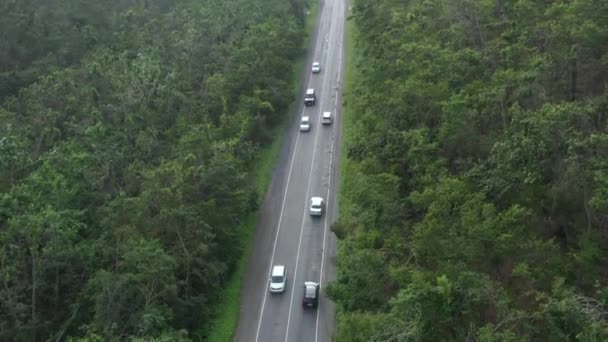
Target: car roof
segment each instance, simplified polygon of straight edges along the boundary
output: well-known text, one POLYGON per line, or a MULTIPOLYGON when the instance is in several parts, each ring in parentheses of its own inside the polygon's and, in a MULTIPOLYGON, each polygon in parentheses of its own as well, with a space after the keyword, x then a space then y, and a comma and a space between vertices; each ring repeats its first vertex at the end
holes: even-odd
POLYGON ((324 112, 323 115, 324 117, 328 117, 331 116, 331 112, 324 112))
POLYGON ((318 283, 312 282, 305 282, 305 297, 310 298, 315 298, 316 294, 316 290, 318 286, 318 283))
POLYGON ((312 88, 308 88, 310 89, 307 89, 306 93, 309 94, 310 94, 314 93, 314 89, 312 88))
POLYGON ((324 198, 318 197, 312 197, 311 200, 312 204, 317 204, 317 205, 321 203, 322 203, 323 199, 324 198))
POLYGON ((272 272, 272 276, 282 276, 284 273, 285 266, 283 265, 275 265, 273 268, 272 272))

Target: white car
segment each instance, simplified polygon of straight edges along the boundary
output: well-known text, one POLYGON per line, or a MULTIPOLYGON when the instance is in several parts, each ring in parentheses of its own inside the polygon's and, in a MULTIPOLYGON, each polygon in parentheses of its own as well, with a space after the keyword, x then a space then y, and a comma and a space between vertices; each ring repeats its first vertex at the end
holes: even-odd
POLYGON ((322 197, 312 197, 310 201, 310 207, 309 212, 310 210, 310 215, 315 216, 319 216, 323 215, 324 207, 324 201, 322 197))
POLYGON ((301 119, 300 126, 300 131, 309 131, 311 127, 310 120, 311 119, 307 116, 303 116, 301 119))
POLYGON ((273 268, 271 273, 269 289, 271 293, 281 293, 285 291, 286 284, 287 280, 285 265, 275 265, 273 268))
POLYGON ((323 112, 322 117, 322 121, 321 119, 322 124, 331 124, 332 122, 332 117, 331 112, 323 112))
POLYGON ((319 73, 321 69, 320 64, 319 62, 313 62, 312 67, 312 73, 319 73))

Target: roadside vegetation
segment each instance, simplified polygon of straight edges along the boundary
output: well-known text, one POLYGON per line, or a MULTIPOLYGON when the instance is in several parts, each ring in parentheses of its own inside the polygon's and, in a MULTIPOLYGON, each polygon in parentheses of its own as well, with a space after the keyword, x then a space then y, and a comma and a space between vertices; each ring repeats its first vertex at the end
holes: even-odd
POLYGON ((337 279, 326 290, 338 306, 337 341, 608 341, 608 257, 608 132, 608 2, 596 0, 560 1, 431 1, 353 0, 349 35, 352 45, 345 103, 345 134, 339 220, 332 228, 339 238, 337 279))
MULTIPOLYGON (((238 324, 242 292, 242 286, 253 241, 253 236, 257 222, 258 212, 252 212, 245 222, 245 228, 241 242, 244 246, 244 250, 237 262, 235 270, 221 292, 221 300, 217 307, 218 312, 212 319, 210 328, 205 326, 200 330, 201 336, 210 342, 232 341, 238 324)), ((271 180, 272 172, 278 159, 285 135, 285 131, 289 124, 289 117, 285 117, 272 132, 273 140, 271 144, 260 149, 256 159, 254 171, 250 173, 255 179, 260 206, 261 205, 271 180)), ((309 44, 318 9, 317 2, 306 3, 309 8, 305 23, 304 39, 302 41, 300 50, 292 71, 294 74, 292 90, 295 99, 301 92, 301 77, 304 70, 309 44)), ((293 106, 297 103, 293 101, 287 112, 293 114, 293 106)))
POLYGON ((53 0, 42 3, 31 1, 0 2, 0 128, 0 340, 172 341, 205 338, 228 280, 238 266, 251 228, 250 215, 257 210, 264 180, 254 170, 264 168, 276 130, 293 99, 294 65, 300 53, 306 17, 306 0, 173 1, 169 0, 96 2, 76 0, 53 0))

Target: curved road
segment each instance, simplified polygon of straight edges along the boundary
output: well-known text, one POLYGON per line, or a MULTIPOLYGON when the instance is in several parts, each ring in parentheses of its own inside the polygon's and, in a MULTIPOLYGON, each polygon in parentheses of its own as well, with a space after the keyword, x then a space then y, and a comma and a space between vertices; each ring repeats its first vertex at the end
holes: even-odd
POLYGON ((260 214, 243 289, 239 323, 234 341, 250 342, 301 341, 330 341, 335 326, 333 305, 325 296, 325 287, 328 281, 334 279, 335 237, 329 229, 337 214, 336 199, 337 169, 341 123, 341 88, 343 73, 344 30, 347 0, 319 0, 319 14, 311 42, 311 53, 308 59, 302 88, 315 88, 317 98, 315 106, 307 107, 303 106, 303 95, 299 99, 298 115, 292 120, 260 214), (286 265, 288 280, 285 292, 280 294, 269 294, 268 281, 272 266, 277 264, 286 265), (321 296, 318 309, 303 309, 301 305, 305 281, 321 282, 321 296), (314 196, 324 197, 326 201, 326 210, 323 216, 316 218, 308 214, 309 199, 314 196), (299 132, 299 118, 305 115, 310 116, 312 125, 310 132, 299 132), (320 120, 323 111, 332 111, 333 125, 322 125, 320 120), (321 63, 321 73, 311 74, 310 70, 313 60, 321 63))

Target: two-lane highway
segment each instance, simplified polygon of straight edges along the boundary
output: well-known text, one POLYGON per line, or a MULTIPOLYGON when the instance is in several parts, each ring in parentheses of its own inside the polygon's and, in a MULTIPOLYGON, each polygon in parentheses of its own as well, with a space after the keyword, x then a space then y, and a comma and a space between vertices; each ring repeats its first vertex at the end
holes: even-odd
POLYGON ((328 279, 333 279, 333 267, 329 261, 335 256, 335 236, 328 230, 336 215, 335 195, 336 169, 340 132, 340 106, 344 29, 346 9, 346 0, 320 0, 319 16, 312 40, 313 49, 308 61, 305 88, 315 88, 317 97, 315 106, 305 107, 301 98, 297 117, 291 125, 260 214, 252 251, 244 284, 240 318, 235 340, 240 341, 272 342, 277 341, 329 341, 334 328, 334 311, 332 303, 325 297, 324 289, 328 279), (286 265, 288 281, 285 292, 278 294, 269 294, 268 281, 272 265, 286 265), (321 296, 318 309, 304 309, 301 304, 305 281, 321 282, 321 296), (314 196, 324 197, 326 203, 325 214, 320 217, 310 217, 309 212, 309 199, 314 196), (301 116, 309 116, 312 124, 310 132, 299 132, 298 125, 301 116), (324 111, 332 111, 333 121, 332 125, 321 125, 321 116, 324 111), (321 73, 311 75, 310 68, 313 60, 321 63, 321 73))

